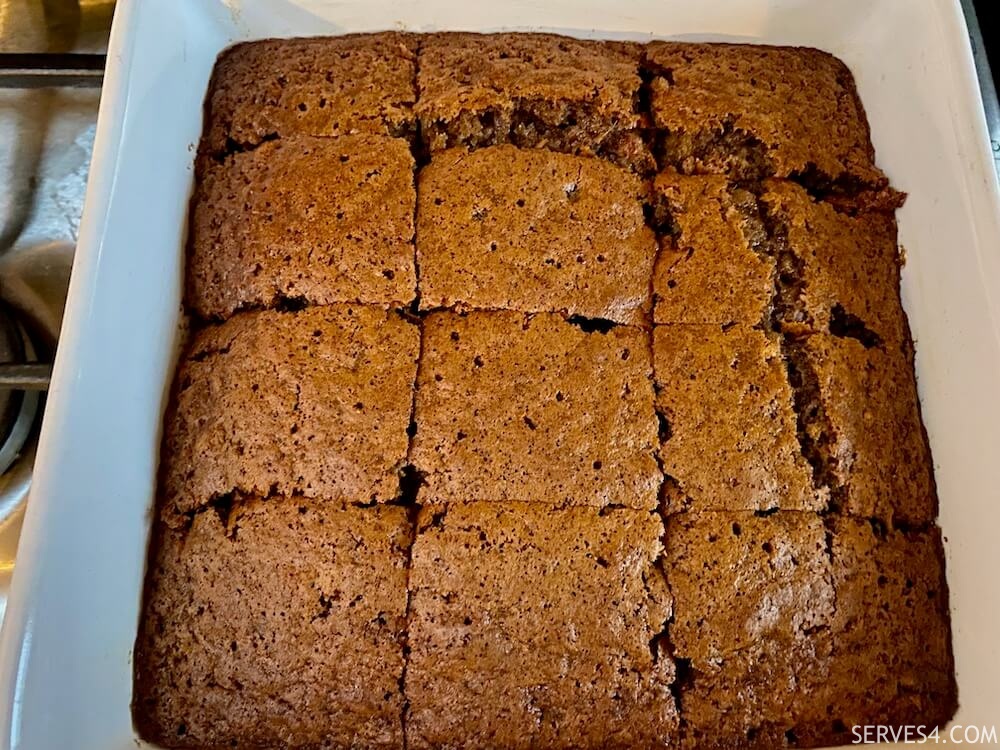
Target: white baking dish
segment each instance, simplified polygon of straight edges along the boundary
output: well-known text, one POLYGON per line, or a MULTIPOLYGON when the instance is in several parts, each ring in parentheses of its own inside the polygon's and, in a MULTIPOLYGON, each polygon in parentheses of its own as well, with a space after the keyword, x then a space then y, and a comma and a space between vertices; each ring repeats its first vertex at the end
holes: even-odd
POLYGON ((907 253, 903 295, 917 342, 919 384, 937 471, 947 552, 961 708, 954 723, 1000 725, 1000 544, 1000 485, 995 476, 1000 441, 1000 201, 965 26, 956 0, 736 0, 696 3, 685 0, 551 0, 479 4, 460 0, 169 0, 119 0, 88 190, 65 320, 0 650, 0 736, 3 748, 124 750, 136 747, 130 716, 131 652, 137 623, 159 438, 159 426, 179 322, 182 249, 194 151, 201 127, 201 104, 213 60, 222 48, 239 39, 383 29, 547 29, 584 36, 734 40, 816 46, 842 57, 854 71, 871 123, 879 164, 910 197, 899 214, 900 236, 907 253))

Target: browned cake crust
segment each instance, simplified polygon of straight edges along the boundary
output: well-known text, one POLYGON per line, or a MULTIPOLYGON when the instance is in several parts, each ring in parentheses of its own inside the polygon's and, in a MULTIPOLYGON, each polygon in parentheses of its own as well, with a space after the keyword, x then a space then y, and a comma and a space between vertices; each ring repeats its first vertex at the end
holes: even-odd
MULTIPOLYGON (((834 643, 834 657, 826 697, 843 726, 871 724, 943 726, 956 710, 956 688, 951 643, 948 596, 940 530, 934 525, 923 531, 889 530, 864 518, 839 518, 831 520, 831 545, 837 601, 836 616, 831 633, 834 643)), ((847 733, 836 739, 845 742, 847 733)))
POLYGON ((271 138, 298 135, 336 135, 370 133, 397 136, 414 132, 413 105, 416 99, 414 38, 409 35, 389 32, 382 33, 296 39, 274 39, 239 44, 225 51, 216 63, 207 98, 204 149, 213 156, 253 146, 271 138))
POLYGON ((748 326, 672 325, 655 327, 653 350, 657 410, 662 420, 660 455, 663 471, 677 483, 682 497, 665 497, 669 510, 722 510, 819 509, 825 506, 825 499, 814 491, 808 466, 797 439, 793 397, 777 338, 748 326))
POLYGON ((417 249, 421 278, 420 308, 427 309, 458 304, 475 308, 565 312, 626 322, 640 320, 649 307, 649 279, 657 247, 653 233, 645 224, 643 212, 644 185, 637 177, 605 161, 533 149, 519 149, 508 145, 465 153, 461 148, 438 153, 420 173, 417 229, 420 239, 417 249))
POLYGON ((665 238, 653 278, 655 323, 722 323, 738 322, 754 325, 768 321, 773 296, 775 263, 768 242, 768 235, 754 195, 746 189, 734 186, 726 176, 684 176, 664 171, 654 181, 655 221, 665 238))
POLYGON ((686 745, 691 747, 762 748, 851 744, 851 726, 868 724, 936 726, 949 718, 956 704, 939 532, 934 528, 926 532, 888 532, 865 519, 823 519, 813 514, 781 512, 764 518, 746 513, 683 514, 669 518, 664 566, 675 602, 670 637, 679 666, 679 700, 686 745))
POLYGON ((837 211, 828 203, 813 199, 801 186, 785 181, 767 180, 764 185, 762 201, 777 255, 790 253, 795 262, 783 266, 781 270, 793 277, 797 300, 794 310, 782 311, 781 325, 792 331, 852 332, 865 338, 870 345, 882 342, 897 348, 909 340, 909 331, 899 294, 901 260, 896 241, 896 223, 893 213, 870 211, 850 215, 837 211))
POLYGON ((621 509, 602 515, 590 508, 551 509, 541 504, 472 504, 444 507, 426 506, 420 512, 411 573, 410 655, 405 688, 409 706, 407 725, 408 747, 605 748, 664 747, 676 739, 677 715, 670 691, 674 666, 657 639, 671 613, 670 597, 656 561, 661 552, 662 523, 654 513, 621 509))
POLYGON ((287 498, 237 498, 227 516, 210 509, 195 516, 188 532, 177 532, 161 525, 149 573, 144 615, 135 656, 134 713, 141 735, 161 746, 191 748, 222 747, 257 748, 402 747, 402 711, 403 635, 405 630, 407 562, 411 533, 404 508, 308 506, 287 498))
POLYGON ((415 413, 417 427, 409 458, 424 478, 420 500, 433 503, 479 501, 497 502, 524 501, 557 505, 624 506, 655 509, 660 475, 655 459, 657 432, 647 334, 640 329, 620 325, 605 333, 584 331, 555 314, 528 315, 510 312, 475 312, 464 316, 452 313, 432 313, 423 323, 423 356, 418 377, 415 413))
POLYGON ((222 53, 214 75, 196 176, 184 305, 193 325, 167 410, 144 612, 135 649, 134 718, 141 737, 169 747, 776 748, 851 744, 854 725, 941 725, 957 707, 944 563, 931 458, 919 413, 910 334, 899 296, 901 258, 893 213, 903 200, 877 168, 852 76, 841 62, 817 49, 584 41, 544 34, 387 34, 247 43, 222 53))
POLYGON ((163 511, 172 520, 230 492, 299 494, 311 500, 362 502, 391 500, 399 494, 398 471, 404 462, 420 331, 396 313, 363 306, 332 306, 287 313, 272 311, 241 314, 221 325, 197 332, 178 369, 175 400, 165 422, 163 511))
POLYGON ((934 519, 937 513, 937 499, 929 448, 921 420, 912 362, 906 353, 897 349, 875 347, 867 348, 856 339, 817 335, 810 337, 804 346, 805 357, 816 377, 816 399, 822 407, 830 437, 824 449, 830 460, 832 482, 845 512, 862 517, 876 517, 887 523, 923 524, 934 519))
POLYGON ((686 747, 697 748, 781 747, 790 744, 784 733, 812 715, 815 704, 810 697, 821 688, 830 657, 830 641, 821 637, 834 619, 835 597, 824 525, 820 517, 813 513, 779 512, 766 518, 749 513, 682 514, 668 519, 664 565, 675 601, 674 620, 668 632, 676 657, 685 670, 678 691, 686 747))
POLYGON ((640 85, 638 45, 581 40, 546 34, 506 33, 502 34, 442 33, 422 38, 419 55, 417 112, 425 145, 432 151, 458 146, 475 147, 512 143, 520 146, 543 147, 571 153, 604 155, 621 164, 644 172, 656 166, 638 131, 639 117, 636 111, 640 85))
POLYGON ((288 299, 312 303, 357 302, 375 304, 405 304, 415 297, 414 238, 414 162, 407 145, 403 140, 367 135, 335 138, 294 137, 264 144, 252 152, 233 155, 222 164, 210 166, 200 182, 193 203, 186 303, 204 318, 225 318, 241 308, 271 306, 288 299))
POLYGON ((743 180, 768 176, 805 178, 820 188, 885 188, 887 179, 875 165, 867 122, 850 72, 840 60, 818 49, 740 45, 698 45, 669 42, 651 42, 646 48, 646 65, 655 73, 651 86, 651 111, 656 126, 667 131, 662 154, 663 162, 687 173, 726 173, 743 180))

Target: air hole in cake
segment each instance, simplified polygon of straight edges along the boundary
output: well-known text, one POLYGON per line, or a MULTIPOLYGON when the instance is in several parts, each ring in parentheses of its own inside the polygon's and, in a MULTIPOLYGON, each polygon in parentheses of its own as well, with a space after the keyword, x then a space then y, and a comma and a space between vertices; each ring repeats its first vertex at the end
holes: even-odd
POLYGON ((862 319, 846 311, 841 304, 835 304, 831 310, 831 314, 829 326, 829 330, 832 335, 842 338, 849 338, 857 340, 867 349, 882 346, 882 339, 877 333, 868 328, 862 319))
POLYGON ((399 470, 399 489, 398 504, 409 507, 416 506, 420 487, 426 483, 424 474, 411 464, 406 464, 399 470))
POLYGON ((303 296, 292 296, 281 294, 276 295, 274 307, 278 310, 284 312, 298 312, 304 310, 308 305, 307 299, 303 296))
POLYGON ((597 333, 606 334, 620 325, 618 322, 600 318, 590 318, 579 315, 572 315, 567 318, 567 322, 576 326, 587 333, 597 333))

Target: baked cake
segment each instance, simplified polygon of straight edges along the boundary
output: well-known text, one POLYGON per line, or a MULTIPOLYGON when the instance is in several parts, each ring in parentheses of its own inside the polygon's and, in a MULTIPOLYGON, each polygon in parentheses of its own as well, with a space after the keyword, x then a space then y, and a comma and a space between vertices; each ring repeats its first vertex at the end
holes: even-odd
POLYGON ((647 336, 639 329, 621 325, 603 333, 588 333, 559 315, 477 311, 464 315, 445 311, 432 313, 423 321, 423 348, 417 384, 414 434, 408 459, 425 483, 421 495, 432 503, 479 501, 498 502, 523 501, 554 505, 624 506, 654 510, 661 477, 656 461, 657 429, 647 336))
POLYGON ((151 561, 147 609, 136 650, 137 718, 141 735, 169 747, 230 747, 313 747, 400 747, 403 740, 401 719, 407 599, 407 567, 412 530, 404 508, 389 506, 374 508, 305 503, 297 497, 277 495, 267 498, 238 496, 227 505, 197 513, 183 532, 160 525, 155 556, 151 561))
POLYGON ((272 310, 241 314, 220 325, 197 330, 178 368, 174 405, 165 425, 163 468, 163 511, 178 518, 232 492, 297 494, 309 499, 356 502, 391 501, 399 496, 398 472, 406 458, 411 407, 419 347, 419 329, 394 311, 362 306, 322 306, 291 313, 272 310))
POLYGON ((405 141, 381 136, 346 136, 339 138, 293 137, 263 144, 253 151, 233 154, 222 163, 208 166, 199 182, 192 209, 187 292, 187 305, 201 317, 225 319, 237 310, 270 307, 284 303, 328 304, 346 302, 402 306, 415 297, 414 221, 415 193, 413 181, 414 160, 405 141))
POLYGON ((218 159, 231 152, 252 148, 264 141, 296 135, 335 136, 364 133, 398 136, 415 132, 414 104, 416 100, 416 37, 397 33, 345 35, 340 37, 269 40, 238 44, 223 52, 215 67, 205 105, 206 117, 202 152, 218 159))
POLYGON ((605 514, 589 507, 550 508, 541 504, 468 502, 444 506, 426 505, 420 510, 410 572, 409 654, 406 683, 408 747, 584 747, 629 748, 668 744, 677 737, 678 716, 670 690, 674 672, 671 658, 657 640, 671 613, 670 595, 656 562, 661 553, 662 522, 652 513, 621 508, 605 514))
POLYGON ((144 603, 135 650, 133 715, 140 738, 178 748, 777 748, 852 744, 857 725, 943 725, 958 705, 937 494, 914 374, 914 349, 899 293, 901 257, 894 214, 902 199, 876 165, 863 108, 847 66, 824 51, 760 46, 582 40, 549 34, 388 33, 242 43, 221 54, 211 80, 192 202, 184 306, 190 324, 167 406, 144 603))
POLYGON ((420 174, 417 230, 420 240, 416 254, 421 273, 420 309, 459 306, 477 309, 505 309, 558 312, 624 322, 641 322, 650 305, 649 279, 656 253, 656 240, 643 215, 644 184, 638 177, 602 159, 567 155, 539 149, 520 149, 507 145, 468 152, 459 148, 434 154, 420 174))

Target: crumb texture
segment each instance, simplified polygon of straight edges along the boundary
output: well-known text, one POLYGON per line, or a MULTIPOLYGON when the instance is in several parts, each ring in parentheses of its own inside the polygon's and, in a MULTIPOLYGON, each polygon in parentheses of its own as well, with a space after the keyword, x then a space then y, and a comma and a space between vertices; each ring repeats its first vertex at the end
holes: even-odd
POLYGON ((169 748, 677 748, 734 750, 849 746, 857 725, 944 725, 958 706, 933 460, 920 415, 914 346, 900 294, 901 266, 895 212, 905 199, 876 166, 865 115, 848 67, 824 51, 793 47, 586 40, 541 33, 383 33, 240 43, 220 55, 209 85, 203 139, 195 161, 182 307, 189 324, 166 410, 142 615, 134 652, 133 720, 142 739, 169 748))
POLYGON ((421 307, 428 309, 458 305, 476 308, 560 312, 623 322, 639 322, 649 309, 649 280, 656 251, 656 240, 643 215, 644 185, 636 176, 601 159, 554 153, 539 149, 520 149, 507 145, 467 153, 460 149, 439 152, 421 172, 417 218, 419 242, 417 251, 421 274, 421 307))
POLYGON ((361 508, 301 505, 288 496, 266 500, 240 496, 224 514, 211 509, 197 515, 185 534, 160 526, 149 571, 145 610, 135 656, 137 721, 142 736, 168 747, 295 747, 402 747, 400 680, 403 668, 402 636, 405 630, 407 562, 411 536, 404 508, 390 507, 361 508))
POLYGON ((545 34, 494 34, 446 33, 427 36, 420 48, 417 83, 420 96, 416 107, 425 146, 432 151, 456 146, 477 147, 510 143, 525 147, 543 147, 571 153, 600 154, 640 172, 656 167, 638 129, 640 118, 635 107, 640 91, 639 59, 642 48, 637 45, 580 40, 545 34))
POLYGON ((646 47, 646 63, 655 74, 651 82, 650 109, 656 126, 665 130, 661 162, 687 173, 728 174, 743 180, 769 176, 806 178, 819 188, 883 189, 887 181, 875 164, 867 122, 849 69, 837 58, 815 49, 738 45, 698 45, 654 41, 646 47))
POLYGON ((198 186, 192 209, 187 295, 189 306, 204 318, 225 318, 241 308, 270 307, 289 301, 322 304, 353 302, 387 305, 407 303, 415 297, 414 219, 415 201, 413 159, 405 141, 375 136, 354 136, 339 138, 295 137, 267 143, 252 152, 235 154, 223 163, 209 167, 198 186))
POLYGON ((398 471, 406 456, 408 426, 419 345, 419 330, 396 313, 363 306, 332 306, 293 312, 271 311, 241 314, 221 326, 207 328, 196 334, 179 366, 174 406, 165 425, 164 456, 164 511, 168 518, 188 513, 230 492, 298 494, 309 500, 339 500, 355 503, 393 500, 399 493, 398 471))
POLYGON ((660 553, 662 525, 653 514, 623 509, 604 515, 583 506, 555 511, 542 505, 471 503, 444 508, 428 505, 421 510, 411 572, 410 660, 407 673, 408 747, 540 747, 617 748, 667 746, 676 734, 677 717, 670 691, 674 666, 655 641, 670 613, 670 598, 661 573, 654 564, 660 553))
POLYGON ((417 387, 415 416, 417 427, 410 459, 426 480, 420 498, 432 503, 466 502, 472 499, 491 502, 524 501, 556 505, 625 506, 654 509, 660 477, 655 458, 657 434, 648 343, 643 330, 618 325, 605 333, 586 332, 555 314, 529 315, 505 312, 475 312, 467 314, 433 313, 424 322, 423 354, 417 387))

